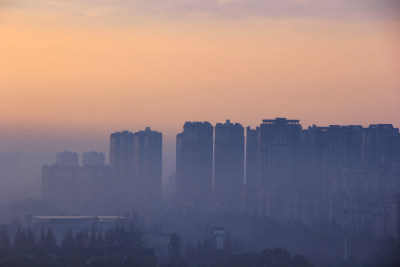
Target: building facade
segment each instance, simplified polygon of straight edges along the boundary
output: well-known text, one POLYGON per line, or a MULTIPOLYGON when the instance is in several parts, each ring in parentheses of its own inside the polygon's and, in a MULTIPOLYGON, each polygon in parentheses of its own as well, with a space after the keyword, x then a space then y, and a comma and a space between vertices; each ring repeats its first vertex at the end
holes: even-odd
POLYGON ((49 202, 62 211, 68 214, 73 214, 91 212, 101 212, 112 210, 111 203, 112 197, 110 189, 112 185, 112 179, 111 170, 108 166, 94 167, 69 167, 53 165, 51 166, 44 165, 42 168, 42 176, 41 187, 42 200, 49 202))
POLYGON ((161 202, 162 170, 162 136, 161 132, 153 131, 148 127, 143 131, 139 131, 134 134, 134 165, 135 177, 137 177, 139 181, 139 189, 137 193, 140 199, 139 203, 142 214, 146 217, 153 215, 160 211, 161 202))
POLYGON ((134 163, 134 133, 127 131, 117 132, 111 134, 110 139, 110 164, 113 180, 113 184, 111 188, 114 200, 114 204, 117 209, 126 210, 138 210, 139 206, 139 200, 140 183, 138 178, 135 174, 134 163))
POLYGON ((244 145, 245 141, 244 134, 244 129, 242 125, 238 123, 233 124, 228 119, 225 123, 218 123, 215 127, 215 142, 214 165, 214 194, 213 192, 214 207, 219 210, 228 211, 240 211, 240 196, 244 183, 244 145))
POLYGON ((90 151, 92 152, 87 152, 83 154, 83 156, 82 165, 86 167, 94 167, 105 166, 105 154, 100 152, 90 151))
POLYGON ((210 208, 212 201, 213 156, 213 126, 208 122, 186 122, 183 128, 183 132, 178 134, 176 138, 176 194, 178 206, 199 211, 204 211, 210 208))
POLYGON ((56 161, 58 166, 69 167, 75 167, 79 166, 78 155, 79 154, 75 152, 66 151, 62 152, 57 153, 57 161, 56 161))
POLYGON ((259 186, 262 190, 260 196, 259 214, 280 219, 293 219, 297 218, 296 209, 296 187, 298 183, 296 170, 297 166, 298 155, 301 127, 298 120, 288 120, 285 118, 277 118, 273 120, 264 120, 259 128, 259 161, 258 166, 259 186))

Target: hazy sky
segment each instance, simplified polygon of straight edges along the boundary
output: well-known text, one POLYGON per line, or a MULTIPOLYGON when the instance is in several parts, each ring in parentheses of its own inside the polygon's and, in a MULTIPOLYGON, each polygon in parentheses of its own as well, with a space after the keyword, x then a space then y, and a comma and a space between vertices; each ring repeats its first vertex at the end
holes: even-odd
POLYGON ((186 120, 207 120, 214 123, 227 119, 247 125, 255 126, 264 118, 286 117, 300 120, 305 125, 392 123, 400 127, 400 0, 214 0, 24 0, 0 0, 0 151, 43 151, 50 152, 68 149, 80 152, 97 149, 108 153, 108 140, 110 132, 125 129, 136 131, 148 126, 163 132, 166 140, 170 142, 165 151, 173 153, 175 136, 186 120))

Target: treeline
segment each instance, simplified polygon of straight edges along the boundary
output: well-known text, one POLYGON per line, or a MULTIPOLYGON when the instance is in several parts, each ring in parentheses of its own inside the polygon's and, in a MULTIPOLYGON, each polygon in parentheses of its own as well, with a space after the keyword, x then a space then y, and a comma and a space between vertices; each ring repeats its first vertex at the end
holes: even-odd
POLYGON ((0 266, 124 266, 155 267, 158 265, 156 257, 151 249, 146 249, 143 244, 141 232, 132 227, 128 229, 118 225, 114 228, 104 232, 100 231, 97 234, 93 224, 91 232, 83 231, 78 232, 74 235, 70 228, 59 245, 57 244, 56 239, 51 228, 46 231, 42 230, 38 238, 35 238, 32 229, 24 230, 18 229, 12 242, 11 243, 6 229, 1 230, 0 235, 0 266))
POLYGON ((142 233, 134 228, 127 229, 122 226, 117 226, 114 228, 108 229, 104 234, 101 230, 96 234, 94 223, 89 234, 86 230, 79 231, 74 236, 70 227, 59 246, 51 228, 46 231, 42 230, 39 237, 35 238, 32 229, 22 230, 19 227, 16 233, 13 242, 11 243, 6 229, 2 229, 0 233, 0 250, 20 250, 43 249, 57 249, 55 248, 66 249, 103 248, 107 247, 116 248, 126 247, 127 248, 143 248, 142 233))
POLYGON ((278 267, 282 266, 289 267, 309 267, 313 266, 308 260, 301 256, 297 255, 291 256, 287 250, 282 248, 266 249, 260 252, 255 252, 238 254, 234 254, 234 245, 231 241, 229 231, 224 241, 225 245, 223 249, 216 249, 216 240, 211 238, 205 238, 201 243, 199 240, 197 244, 187 243, 183 257, 179 252, 181 244, 179 236, 171 236, 171 255, 166 267, 278 267))
MULTIPOLYGON (((215 225, 228 229, 231 234, 233 255, 238 255, 252 251, 261 251, 267 248, 285 248, 293 254, 302 255, 316 266, 320 267, 343 266, 344 244, 344 232, 340 225, 333 222, 322 221, 314 223, 311 227, 298 222, 289 221, 283 222, 271 218, 254 216, 243 214, 226 213, 223 217, 219 214, 195 217, 176 212, 163 217, 163 227, 175 231, 179 230, 180 234, 195 243, 192 247, 197 248, 197 239, 206 233, 211 233, 215 225)), ((358 266, 367 266, 374 262, 384 264, 383 259, 389 259, 400 267, 400 245, 398 241, 376 236, 368 230, 359 230, 349 227, 348 234, 348 254, 351 262, 358 262, 358 266)), ((200 242, 202 247, 204 242, 200 242)))

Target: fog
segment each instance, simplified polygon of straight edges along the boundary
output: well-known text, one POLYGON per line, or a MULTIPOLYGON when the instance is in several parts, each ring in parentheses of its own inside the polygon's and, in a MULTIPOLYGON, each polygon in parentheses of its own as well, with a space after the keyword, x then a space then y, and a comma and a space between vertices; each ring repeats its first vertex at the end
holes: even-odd
POLYGON ((394 252, 399 250, 400 137, 399 129, 391 124, 304 126, 296 119, 277 118, 262 120, 256 128, 229 121, 215 123, 186 121, 175 137, 152 128, 122 130, 109 133, 107 137, 58 139, 46 137, 3 146, 0 155, 0 220, 4 238, 17 250, 19 238, 32 238, 32 248, 39 249, 40 231, 48 231, 47 235, 54 235, 55 255, 64 255, 66 246, 79 250, 78 243, 83 242, 80 248, 93 249, 98 245, 90 243, 88 231, 105 231, 127 231, 119 237, 110 234, 99 237, 101 245, 125 255, 124 245, 111 245, 112 240, 140 234, 127 243, 140 249, 147 249, 158 261, 170 264, 178 260, 186 266, 218 266, 237 257, 244 262, 262 261, 261 257, 274 258, 303 266, 352 266, 398 262, 394 252), (14 146, 16 150, 4 150, 14 146))

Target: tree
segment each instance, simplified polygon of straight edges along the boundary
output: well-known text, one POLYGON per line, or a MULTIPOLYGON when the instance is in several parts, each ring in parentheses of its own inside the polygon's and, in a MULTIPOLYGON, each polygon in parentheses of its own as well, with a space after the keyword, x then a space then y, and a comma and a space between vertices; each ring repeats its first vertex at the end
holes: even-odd
POLYGON ((36 246, 40 248, 45 248, 46 246, 46 236, 43 229, 42 227, 40 237, 37 242, 36 246))
POLYGON ((88 247, 91 248, 95 248, 96 246, 96 233, 94 221, 92 225, 91 231, 88 247))
POLYGON ((100 230, 96 240, 96 247, 101 248, 105 247, 104 246, 104 243, 103 234, 102 230, 100 230))
POLYGON ((16 249, 22 249, 26 248, 27 239, 25 234, 19 227, 18 229, 14 239, 13 248, 16 249))
POLYGON ((75 247, 74 240, 72 233, 72 231, 70 227, 69 229, 66 235, 65 235, 61 245, 61 247, 67 249, 71 249, 75 247))
POLYGON ((0 249, 10 249, 11 247, 11 246, 7 230, 6 229, 2 229, 0 233, 0 249))
POLYGON ((176 233, 173 233, 169 235, 170 239, 170 244, 171 248, 170 253, 170 259, 167 265, 169 267, 183 267, 187 266, 186 262, 185 261, 181 256, 180 254, 181 242, 180 236, 176 233))
POLYGON ((33 233, 31 229, 28 229, 27 235, 26 238, 26 247, 29 249, 34 249, 36 244, 36 243, 33 233))
POLYGON ((232 243, 229 230, 228 229, 226 237, 226 241, 225 250, 228 255, 232 253, 232 243))
POLYGON ((293 262, 293 266, 300 267, 307 267, 311 266, 310 262, 309 262, 303 257, 299 255, 295 255, 292 260, 293 262))
POLYGON ((79 231, 81 232, 78 232, 75 239, 76 243, 76 247, 79 248, 86 248, 88 243, 88 241, 87 232, 86 235, 84 231, 79 231))
POLYGON ((46 236, 46 240, 45 247, 48 249, 52 249, 57 248, 57 244, 51 228, 49 228, 46 236))
POLYGON ((172 258, 177 257, 181 256, 180 255, 181 241, 180 237, 177 233, 173 233, 171 234, 170 235, 170 241, 171 249, 171 253, 170 253, 172 258))

